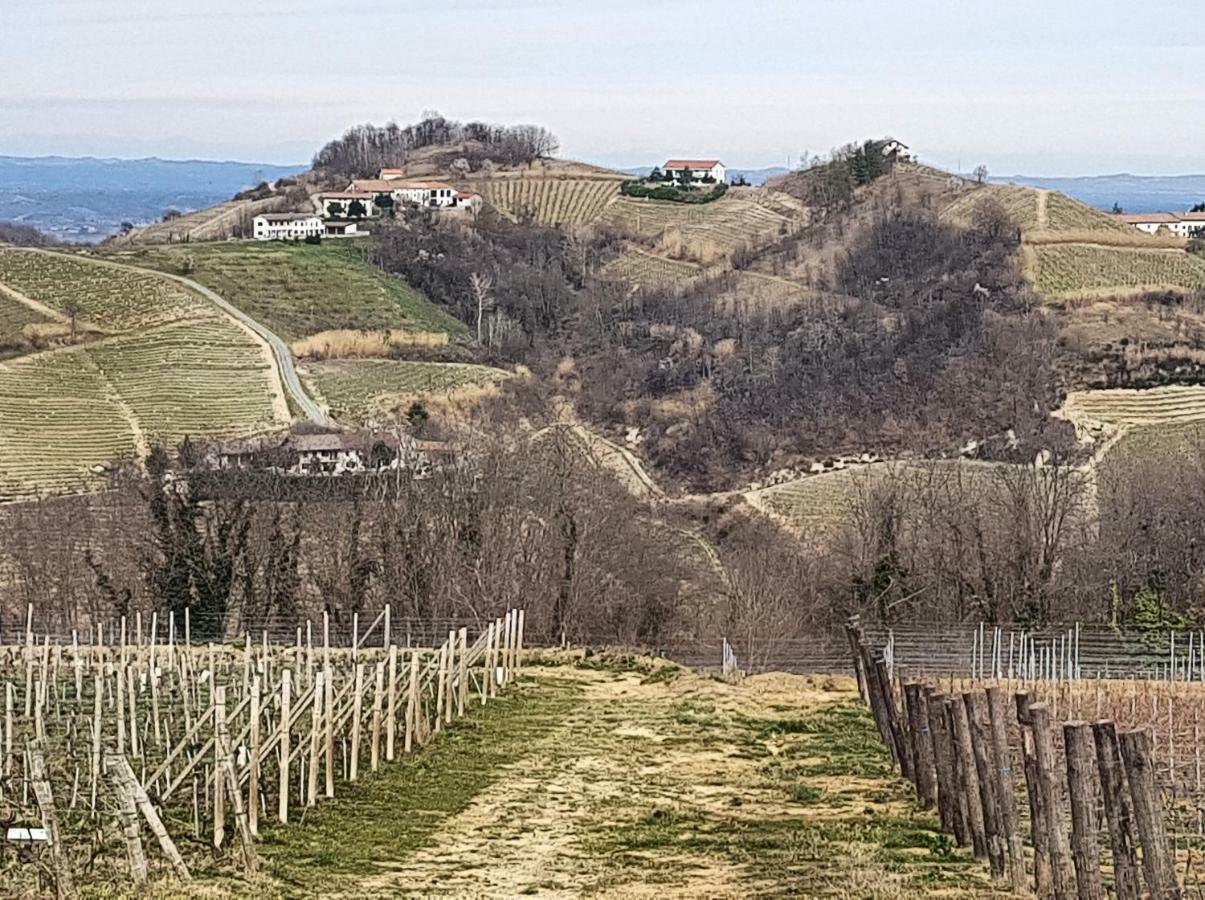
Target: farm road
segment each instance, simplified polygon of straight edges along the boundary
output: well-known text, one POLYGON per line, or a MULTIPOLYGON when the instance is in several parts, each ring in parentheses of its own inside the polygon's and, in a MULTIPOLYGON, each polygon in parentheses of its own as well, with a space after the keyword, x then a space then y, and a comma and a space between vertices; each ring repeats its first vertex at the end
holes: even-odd
MULTIPOLYGON (((89 262, 159 278, 165 278, 176 282, 202 296, 219 308, 222 312, 249 329, 269 347, 284 389, 290 394, 303 415, 313 423, 327 427, 335 427, 335 423, 316 401, 307 394, 299 379, 289 347, 282 339, 266 327, 237 308, 215 292, 201 284, 185 277, 128 264, 88 257, 89 262)), ((59 254, 55 251, 33 249, 28 251, 79 258, 72 254, 59 254)))
POLYGON ((512 898, 517 896, 651 898, 780 896, 837 897, 994 897, 983 868, 948 844, 931 815, 918 812, 904 783, 892 774, 889 760, 849 680, 772 674, 731 684, 645 660, 593 659, 580 664, 530 665, 518 689, 457 725, 420 754, 388 767, 349 797, 308 812, 305 823, 279 830, 280 842, 265 848, 274 881, 287 896, 512 898))

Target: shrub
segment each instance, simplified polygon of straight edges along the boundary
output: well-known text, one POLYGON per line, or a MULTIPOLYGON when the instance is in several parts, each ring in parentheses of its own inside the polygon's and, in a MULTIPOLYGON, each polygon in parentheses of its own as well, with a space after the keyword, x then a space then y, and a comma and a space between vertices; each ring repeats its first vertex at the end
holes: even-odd
POLYGON ((684 203, 702 204, 718 199, 726 193, 728 186, 723 183, 718 184, 709 191, 703 192, 692 186, 688 187, 663 184, 652 186, 646 182, 638 180, 624 181, 620 187, 621 193, 626 196, 684 203))

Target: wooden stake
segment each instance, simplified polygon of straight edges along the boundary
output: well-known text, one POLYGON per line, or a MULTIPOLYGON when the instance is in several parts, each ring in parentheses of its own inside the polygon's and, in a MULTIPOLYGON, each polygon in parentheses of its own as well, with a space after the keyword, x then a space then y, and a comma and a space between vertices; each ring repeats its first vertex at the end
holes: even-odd
POLYGON ((991 685, 986 691, 990 728, 990 740, 992 748, 992 759, 996 774, 996 788, 999 822, 1008 856, 1008 869, 1010 885, 1014 892, 1024 891, 1026 880, 1025 854, 1016 805, 1015 782, 1008 742, 1005 700, 999 688, 991 685))
POLYGON ((1068 842, 1060 809, 1060 795, 1057 774, 1057 763, 1047 704, 1042 703, 1031 703, 1029 708, 1039 782, 1047 815, 1046 824, 1053 890, 1056 900, 1074 897, 1075 880, 1068 842))
POLYGON ((1069 793, 1072 818, 1072 855, 1075 871, 1079 900, 1104 900, 1105 896, 1100 870, 1100 852, 1097 835, 1099 826, 1096 818, 1095 757, 1090 726, 1083 722, 1067 722, 1064 727, 1069 793))
POLYGON ((28 754, 30 762, 30 782, 40 813, 42 826, 46 831, 49 843, 57 898, 67 898, 74 894, 73 881, 69 863, 64 852, 57 814, 50 783, 47 775, 45 757, 45 743, 37 739, 28 745, 28 754))
POLYGON ((279 748, 280 746, 278 818, 282 824, 287 824, 288 820, 289 773, 290 745, 291 693, 292 671, 286 668, 281 673, 281 711, 279 748))
POLYGON ((380 750, 385 668, 384 662, 378 662, 375 668, 375 681, 372 710, 371 729, 370 768, 372 772, 378 771, 380 760, 380 750))
POLYGON ((1169 850, 1161 812, 1150 734, 1147 730, 1123 731, 1119 736, 1120 750, 1130 787, 1130 793, 1138 836, 1142 846, 1142 869, 1148 892, 1153 900, 1179 900, 1181 892, 1177 881, 1174 858, 1169 850))

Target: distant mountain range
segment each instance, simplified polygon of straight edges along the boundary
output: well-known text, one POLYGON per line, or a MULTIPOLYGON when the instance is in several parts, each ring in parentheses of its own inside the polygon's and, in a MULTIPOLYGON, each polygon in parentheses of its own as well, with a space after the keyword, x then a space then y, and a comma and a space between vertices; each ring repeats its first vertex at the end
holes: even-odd
POLYGON ((308 165, 284 166, 239 162, 195 160, 123 159, 0 156, 0 221, 13 221, 31 225, 62 239, 93 242, 118 231, 124 221, 139 225, 159 220, 166 209, 173 208, 184 211, 208 207, 264 180, 270 181, 308 169, 308 165))
POLYGON ((1186 211, 1194 205, 1205 201, 1205 175, 1145 176, 1119 174, 1113 175, 1070 177, 1010 176, 990 178, 993 182, 1015 184, 1058 191, 1103 210, 1111 210, 1116 203, 1124 212, 1139 213, 1162 211, 1186 211))

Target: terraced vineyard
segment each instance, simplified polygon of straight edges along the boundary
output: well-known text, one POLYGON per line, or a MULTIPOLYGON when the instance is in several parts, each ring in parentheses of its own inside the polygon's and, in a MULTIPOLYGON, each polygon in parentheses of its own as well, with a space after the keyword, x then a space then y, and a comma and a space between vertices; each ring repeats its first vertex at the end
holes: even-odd
POLYGON ((1027 247, 1030 276, 1039 293, 1051 300, 1079 296, 1108 296, 1162 289, 1195 289, 1205 286, 1205 260, 1178 250, 1149 250, 1124 247, 1109 247, 1090 244, 1050 244, 1027 247))
POLYGON ((1147 389, 1108 389, 1071 392, 1057 415, 1073 422, 1097 422, 1122 426, 1152 426, 1205 421, 1205 385, 1169 385, 1147 389))
POLYGON ((1136 235, 1136 230, 1103 212, 1060 193, 1048 192, 1046 202, 1045 215, 1046 221, 1044 229, 1055 232, 1097 232, 1104 241, 1111 235, 1118 235, 1128 238, 1136 235))
POLYGON ((461 388, 492 384, 509 377, 509 373, 488 366, 469 364, 366 359, 329 361, 307 365, 300 373, 313 394, 325 402, 335 418, 349 424, 363 422, 382 410, 408 399, 446 393, 461 388))
POLYGON ((26 325, 45 323, 51 320, 48 317, 24 303, 17 301, 0 290, 0 343, 7 337, 18 335, 26 325))
POLYGON ((132 456, 138 446, 134 429, 121 412, 97 366, 84 351, 46 353, 0 364, 0 501, 27 494, 31 489, 60 491, 84 489, 96 483, 97 477, 90 468, 105 464, 120 456, 132 456))
POLYGON ((692 263, 664 258, 638 251, 629 251, 607 264, 599 273, 604 277, 623 281, 648 289, 676 291, 684 290, 704 275, 704 268, 692 263))
POLYGON ((472 183, 471 188, 480 193, 486 202, 509 217, 516 218, 529 213, 538 223, 555 226, 591 224, 598 219, 607 205, 620 196, 619 189, 622 178, 592 179, 549 178, 517 178, 499 177, 472 183))
MULTIPOLYGON (((264 343, 212 304, 173 281, 80 257, 10 250, 0 252, 0 280, 54 310, 77 304, 81 318, 116 334, 90 343, 28 355, 0 363, 0 500, 36 493, 87 489, 99 481, 94 470, 121 456, 142 455, 153 441, 176 443, 185 436, 212 437, 242 435, 287 426, 290 417, 277 370, 264 343)), ((13 323, 29 317, 5 297, 0 314, 13 323)), ((37 317, 38 312, 23 304, 15 304, 37 317)))
POLYGON ((190 435, 217 437, 254 433, 285 425, 285 410, 275 370, 257 342, 248 333, 222 317, 207 321, 180 324, 148 334, 131 336, 95 344, 88 352, 137 420, 149 441, 176 443, 190 435))
POLYGON ((722 252, 729 253, 745 246, 759 246, 796 227, 798 223, 780 212, 754 200, 726 196, 714 202, 703 204, 686 204, 625 197, 621 196, 608 206, 601 217, 601 222, 639 237, 660 238, 672 229, 687 242, 713 245, 722 252))
POLYGON ((66 315, 74 303, 78 308, 78 315, 101 330, 116 333, 151 327, 185 319, 210 317, 215 313, 210 305, 181 286, 166 279, 103 265, 89 259, 11 249, 0 249, 0 282, 66 315))
POLYGON ((360 248, 347 242, 328 242, 321 245, 295 245, 280 243, 210 243, 178 248, 159 247, 142 249, 114 257, 127 262, 189 277, 211 289, 289 342, 327 330, 403 330, 465 334, 468 328, 399 278, 383 274, 364 257, 360 248))

